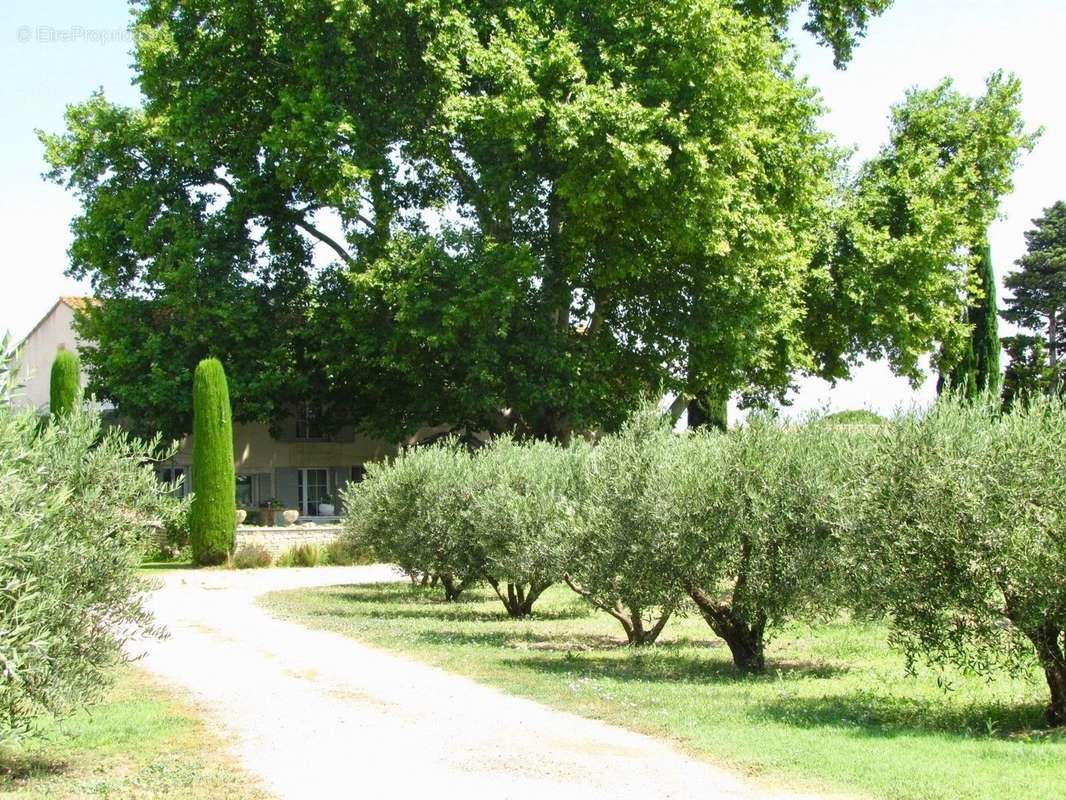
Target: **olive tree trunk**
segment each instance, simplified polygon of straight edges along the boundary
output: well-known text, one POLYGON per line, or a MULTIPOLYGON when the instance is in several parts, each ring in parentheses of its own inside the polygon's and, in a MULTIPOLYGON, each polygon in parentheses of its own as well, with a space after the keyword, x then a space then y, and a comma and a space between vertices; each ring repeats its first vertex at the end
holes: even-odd
POLYGON ((766 622, 765 615, 759 614, 751 618, 739 614, 729 605, 718 601, 699 587, 690 586, 688 593, 697 606, 702 616, 718 637, 724 640, 729 648, 735 665, 740 671, 750 673, 760 673, 765 671, 765 654, 764 637, 766 622))
POLYGON ((450 602, 457 600, 462 593, 468 586, 468 582, 464 580, 457 582, 452 574, 442 574, 434 576, 434 580, 438 579, 444 591, 444 597, 445 601, 450 602))
POLYGON ((519 619, 531 616, 534 603, 539 597, 551 584, 550 582, 540 582, 536 581, 526 584, 507 582, 506 587, 506 595, 501 588, 500 582, 493 578, 485 578, 502 602, 510 617, 519 619))
POLYGON ((1048 623, 1036 629, 1024 631, 1026 635, 1034 645, 1040 664, 1044 671, 1050 694, 1050 699, 1045 711, 1045 717, 1049 726, 1054 727, 1066 726, 1066 633, 1055 625, 1048 623))
POLYGON ((595 607, 600 609, 618 620, 626 634, 628 644, 632 646, 644 646, 654 644, 672 615, 673 608, 663 608, 650 627, 644 626, 643 609, 636 605, 616 602, 612 605, 597 600, 591 593, 577 585, 568 577, 563 577, 569 587, 595 607))

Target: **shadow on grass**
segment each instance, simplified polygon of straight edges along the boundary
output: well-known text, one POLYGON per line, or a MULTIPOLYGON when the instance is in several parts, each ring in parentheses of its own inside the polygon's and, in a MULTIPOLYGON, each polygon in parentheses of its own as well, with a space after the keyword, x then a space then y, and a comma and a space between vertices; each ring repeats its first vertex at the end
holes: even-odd
POLYGON ((11 783, 59 775, 63 774, 68 768, 67 764, 63 761, 38 754, 19 754, 0 748, 0 792, 11 783))
POLYGON ((624 653, 620 647, 614 656, 574 653, 561 658, 539 653, 506 656, 503 660, 508 666, 552 675, 562 680, 589 679, 646 683, 684 683, 698 685, 750 685, 755 694, 744 702, 753 721, 771 721, 799 728, 834 727, 859 736, 888 738, 903 735, 939 735, 959 739, 1010 739, 1016 741, 1052 741, 1066 743, 1066 731, 1053 732, 1042 729, 1044 706, 1033 702, 988 701, 964 705, 945 701, 895 696, 860 688, 819 697, 788 697, 788 680, 812 678, 831 680, 848 670, 817 663, 776 661, 765 675, 745 675, 737 671, 728 659, 715 659, 667 643, 653 649, 624 653), (769 684, 782 687, 758 697, 760 687, 769 684))
POLYGON ((579 619, 590 616, 593 612, 579 600, 567 606, 548 609, 534 609, 533 617, 525 620, 514 620, 508 616, 498 598, 493 594, 480 589, 467 591, 456 600, 445 602, 440 589, 392 584, 369 584, 333 588, 312 592, 317 598, 332 603, 328 611, 321 611, 319 615, 356 616, 384 619, 418 619, 457 622, 512 622, 516 624, 533 623, 540 621, 579 619), (343 609, 336 601, 372 605, 371 609, 343 609))
POLYGON ((905 697, 877 691, 874 677, 862 685, 847 665, 797 659, 772 658, 765 675, 744 675, 735 669, 722 641, 687 638, 663 642, 648 648, 629 648, 621 639, 597 633, 560 629, 536 623, 588 617, 591 613, 579 599, 523 621, 510 620, 491 591, 472 589, 457 602, 444 602, 438 589, 397 584, 365 584, 314 591, 323 606, 301 612, 314 616, 423 620, 427 622, 484 622, 497 624, 481 630, 461 630, 447 624, 415 631, 412 637, 423 645, 445 648, 478 647, 498 650, 499 663, 510 669, 530 671, 562 680, 587 679, 648 684, 660 683, 752 687, 746 698, 737 699, 753 722, 773 722, 797 728, 836 728, 856 736, 881 737, 916 735, 965 739, 1066 742, 1066 733, 1043 730, 1043 707, 1037 702, 986 701, 966 705, 946 699, 905 697), (799 696, 789 688, 789 680, 826 680, 820 697, 799 696), (832 680, 850 673, 859 685, 855 689, 832 680))
POLYGON ((728 658, 710 658, 706 652, 693 651, 689 644, 662 643, 650 648, 638 649, 619 644, 612 655, 572 651, 562 658, 533 652, 521 657, 508 656, 505 661, 508 665, 566 678, 588 678, 640 683, 659 682, 702 684, 774 683, 791 677, 829 679, 847 670, 819 663, 799 662, 777 662, 766 675, 754 676, 740 673, 728 658))
MULTIPOLYGON (((909 734, 940 734, 957 738, 1012 739, 1023 740, 1033 737, 1047 738, 1041 730, 1044 708, 1036 703, 983 702, 964 705, 880 694, 869 690, 857 689, 851 692, 814 698, 780 697, 751 709, 751 716, 802 728, 830 727, 850 730, 856 735, 875 737, 890 737, 909 734)), ((1059 740, 1066 741, 1060 733, 1059 740)))

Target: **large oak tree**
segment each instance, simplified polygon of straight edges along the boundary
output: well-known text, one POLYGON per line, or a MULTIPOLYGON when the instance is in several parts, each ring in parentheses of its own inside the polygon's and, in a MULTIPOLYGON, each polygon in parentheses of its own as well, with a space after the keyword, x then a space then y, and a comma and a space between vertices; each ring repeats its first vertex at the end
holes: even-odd
MULTIPOLYGON (((374 432, 397 436, 436 421, 564 439, 572 430, 617 425, 643 392, 667 388, 691 398, 690 419, 712 419, 731 392, 756 400, 782 395, 798 372, 843 379, 859 358, 883 357, 914 378, 922 354, 965 338, 959 312, 970 266, 963 247, 988 226, 1026 137, 1019 118, 1017 81, 995 75, 982 98, 964 98, 949 85, 911 94, 894 114, 890 143, 852 177, 843 154, 818 127, 821 105, 816 91, 796 75, 784 30, 798 0, 655 0, 644 2, 397 0, 141 0, 137 5, 135 68, 145 100, 141 108, 118 108, 99 95, 69 110, 66 133, 43 136, 54 178, 78 193, 84 210, 74 223, 71 274, 90 278, 100 302, 81 321, 93 388, 148 426, 175 433, 189 430, 187 376, 200 358, 216 354, 230 365, 235 419, 276 422, 299 400, 314 400, 330 424, 356 423, 374 432)), ((887 0, 814 0, 807 27, 845 64, 871 16, 885 10, 887 0)))

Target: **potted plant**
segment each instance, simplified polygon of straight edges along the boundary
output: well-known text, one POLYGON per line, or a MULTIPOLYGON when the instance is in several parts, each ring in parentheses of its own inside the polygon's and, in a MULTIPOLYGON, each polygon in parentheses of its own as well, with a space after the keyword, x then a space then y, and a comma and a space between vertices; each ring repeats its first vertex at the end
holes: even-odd
POLYGON ((335 513, 335 507, 333 503, 333 498, 329 493, 322 495, 318 504, 318 514, 324 516, 333 516, 335 513))

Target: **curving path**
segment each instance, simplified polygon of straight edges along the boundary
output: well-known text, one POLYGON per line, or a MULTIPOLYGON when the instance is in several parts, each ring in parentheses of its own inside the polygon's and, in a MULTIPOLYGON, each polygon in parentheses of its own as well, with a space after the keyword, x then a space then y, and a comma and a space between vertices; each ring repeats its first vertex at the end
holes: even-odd
POLYGON ((275 619, 255 603, 256 596, 273 590, 397 579, 390 567, 358 567, 167 573, 150 602, 171 635, 165 641, 137 642, 131 651, 143 655, 142 665, 168 682, 187 690, 250 772, 260 777, 267 789, 283 800, 377 799, 418 797, 508 800, 514 799, 649 800, 672 798, 768 800, 787 797, 754 787, 735 775, 683 755, 667 743, 516 698, 458 676, 359 644, 342 636, 275 619))

